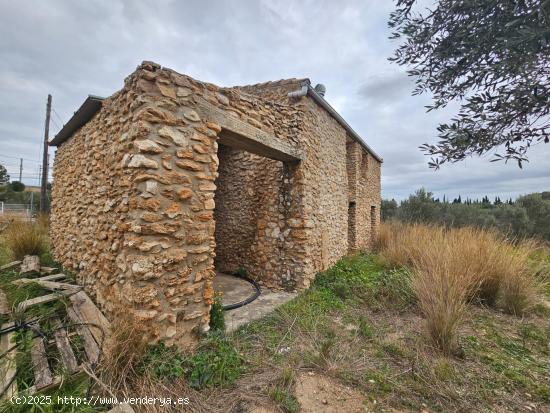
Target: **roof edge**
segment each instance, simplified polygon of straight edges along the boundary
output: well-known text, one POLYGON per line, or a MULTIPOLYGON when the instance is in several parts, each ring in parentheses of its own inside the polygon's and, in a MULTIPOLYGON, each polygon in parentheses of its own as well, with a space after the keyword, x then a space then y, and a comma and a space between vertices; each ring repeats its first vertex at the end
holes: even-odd
POLYGON ((64 142, 74 134, 79 129, 87 123, 100 109, 102 107, 103 97, 93 95, 89 95, 77 111, 73 115, 69 120, 48 144, 51 146, 58 146, 64 142))
POLYGON ((319 95, 311 85, 309 79, 302 83, 302 89, 294 92, 290 92, 288 96, 298 97, 308 95, 317 103, 327 111, 361 146, 377 160, 381 163, 383 163, 383 158, 378 155, 363 139, 345 120, 321 95, 319 95))

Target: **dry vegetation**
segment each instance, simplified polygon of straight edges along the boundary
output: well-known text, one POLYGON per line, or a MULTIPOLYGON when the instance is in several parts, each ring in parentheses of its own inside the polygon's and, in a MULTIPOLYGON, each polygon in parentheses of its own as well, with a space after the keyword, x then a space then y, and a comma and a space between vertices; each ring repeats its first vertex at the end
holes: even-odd
POLYGON ((40 215, 33 222, 19 217, 13 217, 4 224, 3 230, 0 234, 0 238, 3 249, 3 262, 9 259, 16 260, 20 260, 26 255, 36 255, 40 256, 44 254, 48 251, 48 215, 40 215))
POLYGON ((445 227, 414 224, 391 223, 382 225, 380 241, 378 246, 381 255, 393 267, 410 266, 413 270, 412 287, 419 301, 419 305, 425 315, 429 332, 433 340, 446 352, 451 352, 456 349, 456 333, 462 319, 469 301, 476 300, 491 306, 499 306, 511 314, 522 315, 536 304, 536 280, 534 275, 537 271, 530 259, 537 249, 535 242, 530 240, 510 240, 497 232, 471 228, 446 229, 445 227))
MULTIPOLYGON (((106 358, 98 378, 117 396, 139 393, 160 394, 173 397, 180 392, 190 397, 189 411, 220 412, 375 411, 487 411, 544 410, 550 402, 550 384, 546 373, 550 365, 548 312, 541 308, 533 312, 537 282, 534 276, 541 259, 532 260, 533 254, 547 255, 529 242, 512 242, 496 234, 469 229, 447 231, 441 228, 418 226, 384 226, 379 256, 359 255, 342 260, 325 273, 319 274, 313 287, 266 318, 249 324, 230 336, 215 334, 205 338, 195 355, 187 355, 161 345, 146 348, 127 339, 137 335, 121 333, 123 346, 110 354, 124 355, 113 362, 106 358), (315 390, 315 394, 305 394, 304 387, 315 390), (424 334, 422 324, 427 324, 429 335, 424 334)), ((142 411, 165 411, 151 406, 142 411)))
MULTIPOLYGON (((393 224, 383 226, 377 255, 361 254, 343 259, 327 271, 318 275, 313 286, 269 316, 245 326, 233 334, 214 332, 203 337, 195 353, 185 353, 161 343, 148 347, 140 341, 139 324, 125 318, 123 309, 113 327, 114 334, 96 369, 88 371, 90 379, 83 385, 63 385, 55 394, 83 396, 86 392, 119 398, 143 396, 178 398, 189 397, 188 406, 134 405, 136 412, 247 412, 262 413, 310 411, 367 411, 380 412, 413 411, 443 412, 452 411, 545 411, 550 405, 550 348, 550 324, 548 308, 536 304, 542 291, 547 300, 550 292, 544 284, 550 267, 550 254, 529 241, 509 240, 495 233, 466 228, 454 230, 419 225, 409 226, 393 224)), ((72 412, 71 406, 53 406, 47 412, 72 412)), ((87 412, 106 411, 109 405, 82 410, 87 412)), ((27 410, 13 407, 9 412, 18 413, 27 410)))

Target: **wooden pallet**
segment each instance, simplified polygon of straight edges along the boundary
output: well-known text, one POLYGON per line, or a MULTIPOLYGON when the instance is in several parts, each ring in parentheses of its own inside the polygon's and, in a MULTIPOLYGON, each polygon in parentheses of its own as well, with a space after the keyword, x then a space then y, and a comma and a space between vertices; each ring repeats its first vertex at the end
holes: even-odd
MULTIPOLYGON (((3 399, 8 399, 17 394, 16 369, 16 349, 14 347, 15 332, 11 332, 0 336, 0 354, 5 355, 0 360, 0 393, 3 399)), ((11 323, 6 323, 1 326, 2 329, 6 329, 14 325, 11 323)))
MULTIPOLYGON (((31 349, 32 366, 35 379, 34 386, 29 389, 29 394, 34 394, 57 386, 62 382, 62 378, 57 376, 53 376, 48 361, 43 337, 34 337, 31 349)), ((62 363, 66 372, 72 375, 80 373, 82 369, 78 362, 70 344, 69 335, 64 327, 63 328, 59 319, 55 319, 54 324, 57 328, 54 333, 54 340, 62 363)))
MULTIPOLYGON (((87 295, 83 291, 66 290, 31 299, 21 303, 20 308, 26 308, 30 306, 59 299, 65 293, 71 294, 70 298, 71 304, 67 309, 67 316, 75 326, 76 334, 80 335, 84 344, 85 363, 93 366, 99 361, 101 350, 110 331, 110 323, 87 295)), ((35 337, 32 342, 31 353, 32 365, 35 382, 34 386, 28 390, 31 395, 57 386, 62 382, 62 378, 53 375, 46 355, 46 344, 42 337, 35 337)), ((53 339, 65 371, 71 375, 81 373, 83 366, 79 364, 70 344, 69 338, 70 335, 59 319, 55 319, 54 324, 56 328, 53 339)), ((15 376, 15 350, 11 357, 6 357, 1 360, 14 360, 9 366, 0 364, 1 385, 0 389, 4 390, 15 376)), ((0 355, 9 348, 5 342, 12 340, 14 333, 1 336, 0 349, 0 355)), ((16 388, 12 387, 3 393, 11 395, 16 394, 16 388)))
POLYGON ((78 363, 77 359, 71 347, 69 339, 69 335, 65 328, 61 328, 61 321, 58 319, 56 319, 54 324, 56 329, 54 333, 55 342, 65 369, 69 374, 74 374, 80 371, 80 367, 78 363))
POLYGON ((28 255, 26 256, 25 256, 21 264, 20 272, 21 274, 32 273, 39 273, 40 271, 40 260, 38 256, 32 256, 28 255))
POLYGON ((4 271, 5 270, 10 269, 19 265, 23 262, 21 261, 14 261, 12 262, 11 262, 2 266, 0 266, 0 271, 4 271))
POLYGON ((5 294, 1 289, 0 291, 0 315, 8 315, 10 312, 9 305, 8 307, 8 302, 7 298, 5 294))

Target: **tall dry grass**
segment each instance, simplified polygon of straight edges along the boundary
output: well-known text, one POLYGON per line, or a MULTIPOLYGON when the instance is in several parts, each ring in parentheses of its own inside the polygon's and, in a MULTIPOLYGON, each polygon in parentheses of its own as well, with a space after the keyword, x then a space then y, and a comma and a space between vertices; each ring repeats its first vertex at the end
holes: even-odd
POLYGON ((48 235, 50 222, 50 218, 49 214, 45 213, 39 213, 34 221, 34 225, 36 225, 39 231, 43 233, 46 237, 48 235))
POLYGON ((32 222, 17 220, 10 223, 3 233, 3 237, 6 245, 14 259, 21 260, 26 255, 42 255, 47 249, 47 231, 44 227, 32 222))
POLYGON ((530 263, 530 259, 534 251, 541 247, 536 241, 530 240, 526 240, 513 247, 506 248, 506 257, 500 261, 501 266, 507 269, 501 273, 506 275, 500 279, 499 290, 499 295, 500 303, 504 310, 512 314, 521 315, 532 308, 536 303, 537 299, 538 287, 534 274, 538 271, 543 264, 536 264, 530 263))
POLYGON ((159 403, 140 405, 138 411, 144 413, 184 412, 191 411, 200 413, 219 410, 209 410, 209 405, 202 394, 190 386, 187 379, 183 377, 174 379, 167 383, 154 377, 151 371, 140 371, 140 364, 143 360, 147 351, 147 345, 144 339, 146 332, 141 323, 135 320, 122 309, 118 309, 114 312, 119 315, 113 322, 110 335, 106 342, 98 364, 94 370, 87 368, 85 371, 94 383, 93 392, 104 397, 112 397, 120 400, 132 397, 153 397, 176 400, 187 397, 191 400, 189 405, 170 406, 159 403))
POLYGON ((428 331, 435 343, 445 351, 452 351, 456 345, 457 329, 464 317, 468 301, 475 299, 489 305, 500 305, 507 311, 514 314, 524 313, 534 304, 536 288, 533 270, 529 262, 529 256, 537 246, 531 241, 518 243, 496 232, 473 228, 448 229, 443 227, 418 224, 406 224, 394 222, 381 225, 380 237, 378 245, 380 253, 390 265, 395 267, 408 266, 413 267, 412 287, 419 301, 419 305, 426 317, 428 331))

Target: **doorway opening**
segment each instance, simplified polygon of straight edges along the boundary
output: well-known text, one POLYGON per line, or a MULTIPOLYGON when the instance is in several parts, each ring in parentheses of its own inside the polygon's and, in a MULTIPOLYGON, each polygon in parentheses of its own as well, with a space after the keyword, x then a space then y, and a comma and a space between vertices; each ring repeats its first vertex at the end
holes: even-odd
POLYGON ((216 256, 214 262, 216 273, 214 284, 215 292, 222 292, 222 304, 226 306, 245 300, 255 294, 255 287, 241 277, 247 277, 261 284, 261 295, 254 301, 241 308, 233 309, 226 312, 226 321, 229 330, 236 328, 243 323, 259 317, 292 298, 295 294, 273 291, 279 288, 285 269, 285 240, 287 215, 285 212, 288 207, 285 197, 285 165, 283 161, 269 158, 232 145, 224 143, 222 131, 218 149, 218 176, 216 180, 214 219, 215 252, 216 256))

